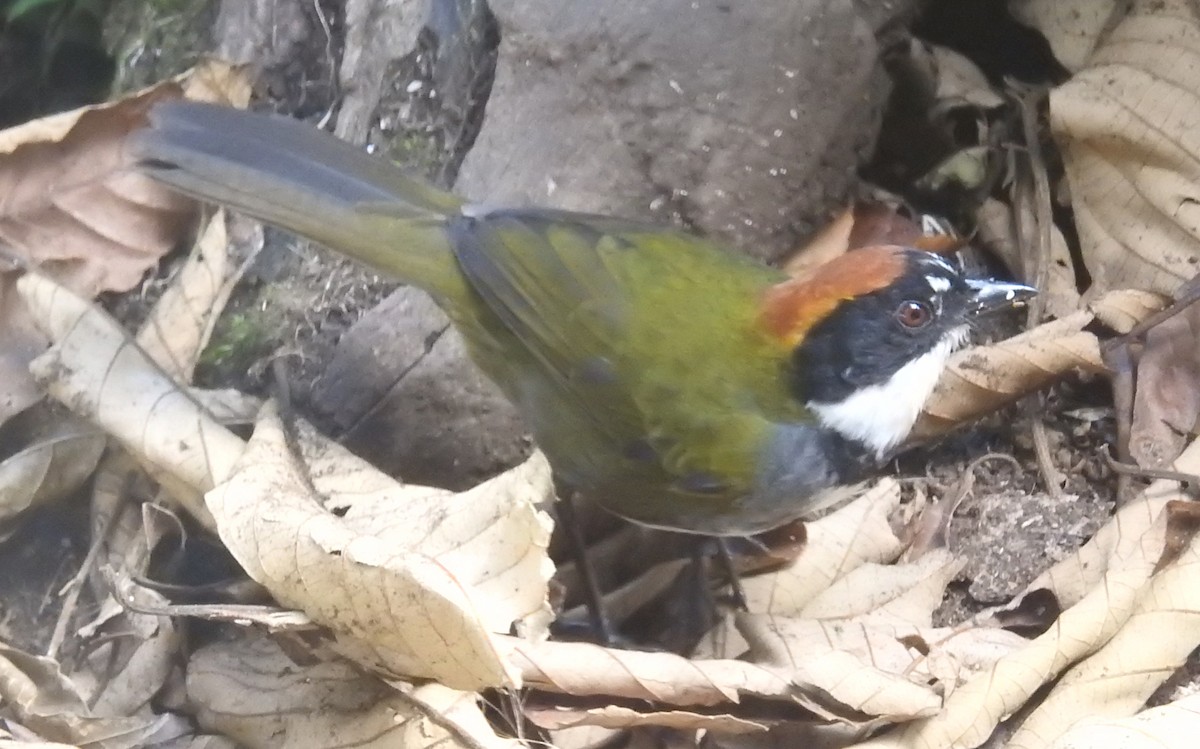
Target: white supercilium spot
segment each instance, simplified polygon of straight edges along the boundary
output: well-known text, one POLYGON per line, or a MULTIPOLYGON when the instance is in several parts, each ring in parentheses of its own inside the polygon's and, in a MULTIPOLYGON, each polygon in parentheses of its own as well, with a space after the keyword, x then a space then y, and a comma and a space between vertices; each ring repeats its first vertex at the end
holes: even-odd
POLYGON ((933 390, 950 356, 966 339, 969 330, 965 325, 952 330, 931 350, 900 368, 885 382, 858 390, 840 402, 810 402, 806 405, 815 412, 824 425, 838 432, 844 437, 862 443, 881 457, 907 437, 923 405, 933 390))
POLYGON ((944 293, 949 290, 951 286, 951 282, 947 278, 936 276, 925 276, 926 280, 930 288, 937 293, 944 293))

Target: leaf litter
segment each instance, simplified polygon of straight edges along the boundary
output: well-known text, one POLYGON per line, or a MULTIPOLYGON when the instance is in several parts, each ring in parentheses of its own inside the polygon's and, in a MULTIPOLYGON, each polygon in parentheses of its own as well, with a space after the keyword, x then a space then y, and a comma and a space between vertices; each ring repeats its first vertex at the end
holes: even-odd
MULTIPOLYGON (((937 500, 883 478, 854 501, 807 525, 795 547, 743 581, 749 612, 722 615, 688 654, 615 649, 548 638, 552 593, 549 507, 554 497, 548 466, 540 455, 464 493, 411 485, 387 477, 290 414, 288 404, 190 388, 195 363, 248 256, 231 254, 218 215, 140 333, 133 335, 89 300, 98 289, 132 283, 142 272, 104 261, 78 278, 6 273, 5 304, 18 297, 52 347, 29 364, 37 387, 76 414, 55 424, 85 424, 111 448, 106 456, 71 457, 84 479, 94 474, 95 545, 72 589, 92 591, 97 604, 77 635, 100 644, 63 671, 58 660, 5 647, 0 696, 12 708, 3 716, 25 736, 80 745, 139 746, 155 737, 225 738, 251 746, 304 746, 312 744, 512 746, 528 731, 662 726, 686 738, 701 730, 719 744, 746 746, 758 735, 819 737, 828 746, 980 746, 1004 723, 1010 747, 1096 746, 1135 729, 1150 746, 1172 746, 1167 726, 1191 725, 1196 712, 1193 696, 1131 717, 1200 644, 1196 519, 1191 499, 1174 480, 1157 479, 1005 605, 952 625, 935 624, 935 613, 965 562, 927 533, 919 554, 905 555, 922 524, 939 511, 937 500), (157 554, 192 537, 215 537, 237 565, 219 621, 226 637, 193 647, 178 636, 187 604, 149 577, 157 554), (1019 633, 1008 628, 1025 601, 1058 616, 1019 633), (498 716, 488 701, 527 689, 526 712, 498 716), (257 411, 251 435, 235 426, 257 411)), ((1054 318, 1014 338, 962 351, 926 409, 924 436, 939 434, 1075 373, 1106 374, 1101 344, 1164 306, 1167 294, 1193 275, 1187 175, 1198 155, 1182 123, 1190 99, 1181 94, 1200 26, 1179 4, 1140 4, 1098 39, 1076 76, 1050 94, 1051 123, 1062 147, 1091 287, 1079 298, 1062 282, 1054 318), (1167 127, 1150 135, 1130 113, 1169 100, 1167 127), (1167 41, 1176 70, 1148 58, 1151 40, 1167 41), (1104 145, 1122 139, 1138 147, 1115 151, 1104 145)), ((1190 310, 1148 331, 1139 362, 1133 420, 1172 428, 1170 451, 1154 461, 1183 474, 1200 474, 1194 416, 1190 310)), ((50 438, 24 447, 23 478, 0 486, 47 486, 50 438)), ((942 55, 956 76, 948 92, 979 105, 970 88, 984 85, 953 56, 942 55)), ((833 230, 817 253, 848 251, 856 213, 833 230)), ((3 505, 14 518, 45 499, 34 493, 3 505)), ((886 239, 898 222, 877 218, 861 234, 886 239)), ((1153 447, 1169 440, 1138 428, 1153 447)), ((1028 17, 1061 19, 1040 9, 1028 17)))

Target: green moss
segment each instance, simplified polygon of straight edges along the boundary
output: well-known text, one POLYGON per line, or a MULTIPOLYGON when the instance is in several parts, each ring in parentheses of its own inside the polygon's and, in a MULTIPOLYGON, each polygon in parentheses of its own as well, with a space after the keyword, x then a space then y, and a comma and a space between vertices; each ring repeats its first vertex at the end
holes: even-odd
POLYGON ((276 335, 280 327, 275 315, 252 309, 247 311, 222 316, 217 324, 209 344, 200 356, 199 367, 213 375, 225 372, 241 375, 278 346, 276 335))

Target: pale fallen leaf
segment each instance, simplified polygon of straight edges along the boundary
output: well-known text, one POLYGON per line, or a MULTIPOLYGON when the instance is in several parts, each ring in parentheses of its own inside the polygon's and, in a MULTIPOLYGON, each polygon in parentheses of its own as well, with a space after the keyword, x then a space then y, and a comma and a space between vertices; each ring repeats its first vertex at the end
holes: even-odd
POLYGON ((37 435, 31 435, 26 447, 0 462, 0 521, 13 517, 33 506, 65 497, 83 484, 93 472, 107 443, 105 435, 86 423, 61 413, 55 415, 39 406, 33 407, 41 427, 37 435))
MULTIPOLYGON (((1178 483, 1159 479, 1143 490, 1139 496, 1122 508, 1082 547, 1034 579, 1018 599, 1032 591, 1043 589, 1051 591, 1063 607, 1075 605, 1100 583, 1111 568, 1139 553, 1139 549, 1150 538, 1147 534, 1156 534, 1148 544, 1161 549, 1165 544, 1166 526, 1158 521, 1169 501, 1183 498, 1178 483)), ((1194 441, 1172 465, 1174 471, 1200 475, 1200 441, 1194 441)))
POLYGON ((1053 681, 1069 667, 1103 647, 1132 615, 1146 585, 1154 573, 1165 548, 1167 519, 1166 513, 1159 513, 1151 526, 1131 541, 1115 546, 1120 558, 1111 560, 1101 580, 1074 605, 1064 610, 1052 628, 1022 648, 1001 658, 988 668, 973 677, 947 697, 942 711, 934 716, 917 720, 855 746, 865 748, 904 747, 977 746, 985 741, 997 725, 1026 703, 1042 685, 1053 681))
POLYGON ((747 578, 742 581, 749 612, 783 615, 798 615, 811 600, 838 579, 868 562, 883 563, 895 560, 904 548, 888 520, 901 502, 900 487, 892 480, 884 479, 851 503, 820 519, 807 524, 807 541, 799 556, 785 567, 774 572, 747 578))
POLYGON ((363 673, 348 661, 326 660, 304 665, 294 663, 274 641, 265 636, 249 634, 241 639, 198 648, 188 663, 187 688, 201 726, 236 739, 241 746, 274 748, 329 746, 432 748, 439 745, 469 749, 518 749, 518 741, 497 737, 479 709, 477 695, 455 691, 435 684, 402 691, 363 673))
POLYGON ((368 650, 367 663, 395 674, 435 679, 450 686, 475 688, 517 684, 517 675, 496 650, 490 633, 507 632, 515 623, 537 636, 549 620, 546 585, 553 569, 546 553, 550 519, 535 506, 553 498, 549 467, 541 455, 461 495, 425 487, 400 485, 350 453, 305 431, 299 437, 306 469, 292 453, 273 408, 266 407, 237 469, 205 497, 223 541, 248 574, 284 605, 302 610, 316 621, 355 641, 347 645, 359 658, 368 650))
POLYGON ((1089 718, 1081 721, 1048 745, 1047 749, 1193 749, 1200 726, 1200 694, 1191 694, 1165 705, 1145 710, 1132 716, 1121 718, 1089 718))
POLYGON ((1167 506, 1168 517, 1173 509, 1186 516, 1186 532, 1193 534, 1181 554, 1164 568, 1159 569, 1138 597, 1120 630, 1099 650, 1065 673, 1046 697, 1025 720, 1009 742, 1010 749, 1034 749, 1063 734, 1074 724, 1087 718, 1128 716, 1134 714, 1164 681, 1183 665, 1191 652, 1200 646, 1200 535, 1196 535, 1195 504, 1180 502, 1167 506))
POLYGON ((797 695, 789 668, 769 667, 731 659, 691 659, 668 653, 609 649, 594 644, 549 641, 531 642, 516 637, 501 636, 494 639, 504 659, 515 666, 525 686, 568 695, 606 695, 679 706, 709 706, 739 702, 745 694, 793 703, 797 695))
POLYGON ((148 718, 100 715, 90 709, 69 678, 63 674, 57 662, 49 658, 34 656, 11 647, 0 645, 0 703, 4 703, 6 714, 44 739, 72 744, 92 744, 97 741, 113 749, 141 747, 162 728, 173 721, 169 715, 148 718))
POLYGON ((885 722, 900 722, 935 713, 941 706, 941 698, 928 683, 918 683, 908 670, 917 654, 888 631, 839 623, 826 626, 816 622, 748 614, 738 617, 738 627, 750 646, 750 658, 755 661, 793 670, 793 683, 824 718, 854 722, 881 719, 885 722), (850 641, 853 634, 862 634, 861 647, 853 647, 850 641))
POLYGON ((957 577, 966 562, 944 549, 935 549, 913 561, 894 564, 867 563, 846 574, 820 593, 801 609, 800 615, 807 619, 854 619, 860 623, 875 621, 931 626, 932 614, 942 602, 946 586, 957 577))
POLYGON ((993 88, 977 65, 964 55, 947 47, 930 43, 927 47, 932 56, 936 75, 936 84, 935 97, 938 101, 938 108, 965 104, 984 109, 998 108, 1004 104, 1004 100, 993 88))
POLYGON ((190 383, 194 368, 210 338, 215 324, 248 262, 261 246, 261 227, 256 241, 252 239, 246 257, 232 257, 227 216, 224 210, 217 210, 201 232, 188 259, 172 280, 170 285, 157 302, 137 335, 137 343, 149 357, 180 383, 190 383))
MULTIPOLYGON (((172 618, 127 612, 125 616, 117 617, 96 630, 105 643, 104 647, 97 648, 91 659, 98 675, 103 677, 100 688, 90 702, 92 708, 101 714, 134 715, 143 710, 153 711, 152 702, 162 689, 176 664, 183 646, 183 634, 172 618)), ((160 594, 141 588, 138 603, 165 601, 160 594)))
POLYGON ((1138 3, 1093 52, 1083 69, 1049 95, 1052 132, 1062 147, 1082 253, 1093 282, 1089 297, 1117 288, 1134 288, 1168 295, 1195 274, 1200 258, 1200 146, 1195 126, 1200 117, 1200 20, 1193 5, 1179 0, 1138 3))
POLYGON ((1014 17, 1040 32, 1050 44, 1054 55, 1063 66, 1074 72, 1083 67, 1096 45, 1102 41, 1105 35, 1128 11, 1129 3, 1116 0, 1010 0, 1008 6, 1014 17))
POLYGON ((599 749, 610 746, 612 742, 621 738, 625 732, 617 729, 608 729, 597 726, 587 725, 583 725, 575 727, 550 731, 550 743, 557 749, 599 749))

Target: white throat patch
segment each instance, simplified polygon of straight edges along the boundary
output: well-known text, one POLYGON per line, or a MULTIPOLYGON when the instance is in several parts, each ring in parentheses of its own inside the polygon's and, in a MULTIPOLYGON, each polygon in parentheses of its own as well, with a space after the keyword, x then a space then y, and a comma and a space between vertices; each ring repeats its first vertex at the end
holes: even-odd
POLYGON ((810 402, 805 405, 814 411, 824 425, 838 432, 844 437, 864 444, 880 458, 906 438, 913 426, 925 401, 932 392, 951 354, 967 339, 968 327, 961 326, 948 332, 940 342, 925 354, 903 366, 884 382, 858 390, 840 402, 810 402))

